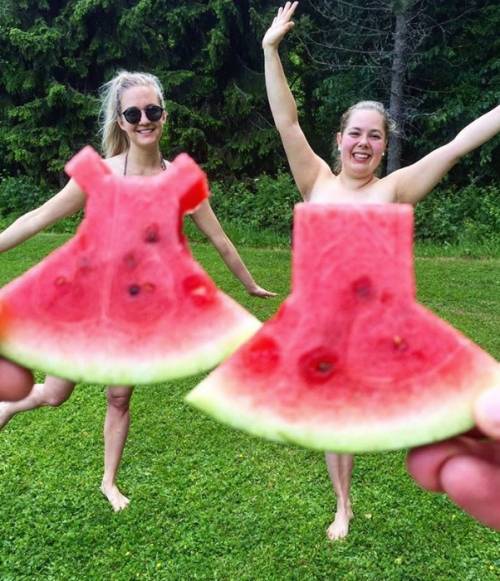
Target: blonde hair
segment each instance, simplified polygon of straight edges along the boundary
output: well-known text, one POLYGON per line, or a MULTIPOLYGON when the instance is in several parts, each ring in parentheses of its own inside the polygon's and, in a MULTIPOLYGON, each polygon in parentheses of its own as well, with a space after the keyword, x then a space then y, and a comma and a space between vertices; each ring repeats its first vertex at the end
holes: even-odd
MULTIPOLYGON (((373 110, 377 112, 382 116, 384 124, 385 141, 387 142, 390 135, 398 133, 397 125, 389 112, 381 102, 375 101, 367 100, 356 103, 350 107, 342 114, 340 124, 339 132, 342 134, 345 130, 349 122, 350 117, 355 111, 362 110, 373 110)), ((338 155, 338 151, 336 137, 334 137, 332 150, 335 162, 334 165, 334 170, 338 173, 342 168, 340 159, 338 155)))
POLYGON ((121 98, 124 92, 131 87, 144 86, 150 86, 154 88, 157 94, 161 106, 165 107, 163 92, 159 79, 150 73, 129 72, 122 70, 117 73, 113 78, 101 87, 101 95, 100 124, 101 142, 102 150, 106 158, 114 156, 126 151, 129 147, 129 141, 127 136, 118 123, 118 119, 121 113, 121 98))

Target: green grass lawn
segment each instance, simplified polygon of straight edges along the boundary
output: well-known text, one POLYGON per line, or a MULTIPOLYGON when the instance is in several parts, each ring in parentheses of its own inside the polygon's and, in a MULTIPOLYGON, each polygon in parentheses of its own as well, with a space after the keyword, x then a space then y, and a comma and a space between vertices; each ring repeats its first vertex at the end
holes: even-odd
MULTIPOLYGON (((183 396, 200 380, 200 376, 162 386, 137 388, 132 403, 132 424, 119 479, 122 490, 132 498, 130 508, 115 515, 98 491, 102 468, 102 428, 106 402, 102 387, 81 385, 70 400, 58 410, 45 408, 16 417, 0 435, 0 580, 26 579, 80 580, 179 579, 249 580, 272 579, 499 581, 500 577, 500 535, 474 522, 441 496, 420 491, 405 472, 403 452, 357 456, 353 480, 354 519, 348 539, 332 545, 324 537, 335 506, 322 454, 261 441, 221 425, 183 404, 183 396)), ((500 260, 426 256, 416 259, 419 299, 495 355, 500 358, 500 260)), ((219 285, 261 319, 268 318, 288 293, 290 252, 280 249, 241 249, 241 253, 260 284, 279 293, 279 299, 264 301, 248 297, 226 269, 211 247, 197 243, 192 250, 219 285)), ((0 257, 0 285, 18 275, 64 239, 62 235, 45 234, 0 257)))

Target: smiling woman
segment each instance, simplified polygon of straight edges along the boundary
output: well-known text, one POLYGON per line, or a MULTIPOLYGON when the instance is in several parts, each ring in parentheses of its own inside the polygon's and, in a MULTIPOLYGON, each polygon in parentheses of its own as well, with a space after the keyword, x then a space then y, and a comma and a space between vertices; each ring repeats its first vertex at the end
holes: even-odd
MULTIPOLYGON (((284 37, 294 26, 292 18, 299 2, 287 2, 279 10, 262 41, 264 53, 266 89, 275 124, 280 134, 290 167, 297 186, 305 201, 327 203, 376 203, 403 202, 414 204, 423 198, 462 157, 500 132, 500 105, 466 127, 449 143, 433 151, 419 161, 382 178, 377 177, 376 172, 380 165, 386 148, 389 134, 393 127, 388 115, 381 103, 370 101, 359 102, 344 113, 339 131, 336 135, 336 142, 340 156, 340 162, 336 172, 312 150, 299 124, 296 103, 288 86, 278 52, 279 45, 284 37)), ((337 511, 333 522, 326 532, 331 541, 347 536, 350 521, 353 515, 349 495, 353 458, 348 455, 326 454, 328 469, 337 498, 337 511)))
POLYGON ((166 164, 160 152, 159 143, 167 117, 162 89, 158 79, 152 75, 144 73, 130 73, 122 71, 103 87, 102 124, 102 148, 107 158, 107 162, 114 171, 123 175, 153 175, 166 168, 166 164))
POLYGON ((335 138, 335 144, 339 154, 345 153, 344 157, 338 154, 335 166, 336 173, 340 173, 343 165, 348 164, 351 160, 349 153, 352 151, 352 160, 360 165, 357 169, 362 170, 366 169, 368 162, 373 172, 377 171, 382 158, 385 154, 385 150, 389 135, 396 132, 396 126, 383 104, 375 101, 362 101, 350 107, 342 116, 339 131, 335 138))
MULTIPOLYGON (((105 162, 114 174, 130 176, 152 176, 168 170, 169 164, 162 156, 159 145, 167 115, 164 103, 163 93, 159 80, 151 74, 122 71, 103 86, 102 117, 102 148, 106 157, 105 162)), ((132 394, 131 386, 111 386, 107 391, 108 403, 104 431, 105 455, 101 490, 115 511, 123 510, 130 502, 118 488, 115 481, 128 433, 130 420, 129 405, 132 394)), ((85 204, 85 194, 72 178, 61 191, 40 207, 22 216, 0 234, 0 252, 10 249, 57 221, 82 209, 85 204)), ((17 401, 7 401, 1 395, 12 393, 15 385, 23 387, 23 379, 30 376, 6 363, 0 365, 0 430, 18 412, 30 410, 45 405, 58 406, 67 400, 73 392, 75 384, 65 379, 47 376, 43 384, 35 384, 27 396, 17 401)), ((195 224, 214 246, 229 269, 251 295, 262 298, 275 296, 256 283, 218 221, 206 199, 191 216, 195 224)))

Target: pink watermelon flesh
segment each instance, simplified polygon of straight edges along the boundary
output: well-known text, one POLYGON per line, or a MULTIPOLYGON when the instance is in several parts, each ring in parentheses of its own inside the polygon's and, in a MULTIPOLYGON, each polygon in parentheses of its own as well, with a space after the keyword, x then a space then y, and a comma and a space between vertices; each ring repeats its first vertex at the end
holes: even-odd
POLYGON ((276 314, 259 332, 197 386, 187 397, 188 402, 230 425, 276 441, 291 442, 315 449, 343 452, 356 452, 400 448, 435 441, 464 431, 472 426, 472 401, 483 389, 500 384, 500 367, 494 359, 436 316, 415 302, 412 250, 413 215, 410 205, 340 205, 298 204, 295 211, 292 293, 276 314))
POLYGON ((94 150, 87 146, 68 163, 66 169, 87 195, 85 217, 74 238, 33 268, 0 291, 0 353, 27 366, 76 381, 137 384, 158 382, 199 372, 214 366, 252 335, 260 326, 259 321, 219 290, 191 255, 182 233, 182 215, 193 210, 208 196, 206 177, 198 166, 185 154, 179 156, 163 174, 151 177, 122 177, 113 175, 94 150))

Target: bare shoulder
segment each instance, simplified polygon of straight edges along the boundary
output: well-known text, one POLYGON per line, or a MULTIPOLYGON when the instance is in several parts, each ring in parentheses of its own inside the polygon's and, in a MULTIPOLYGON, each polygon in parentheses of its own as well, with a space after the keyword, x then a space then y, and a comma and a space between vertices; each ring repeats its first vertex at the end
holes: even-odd
POLYGON ((332 202, 332 196, 334 196, 337 186, 338 178, 328 166, 325 161, 326 168, 322 167, 316 180, 315 181, 307 199, 307 201, 318 203, 327 203, 332 202))
POLYGON ((328 164, 323 159, 318 156, 316 156, 319 161, 319 169, 315 180, 309 192, 303 196, 306 201, 308 201, 320 203, 324 201, 326 202, 331 196, 332 191, 334 191, 338 179, 328 164))
POLYGON ((376 180, 371 187, 371 191, 374 201, 378 203, 395 203, 399 202, 397 194, 397 180, 396 171, 390 174, 376 180))

